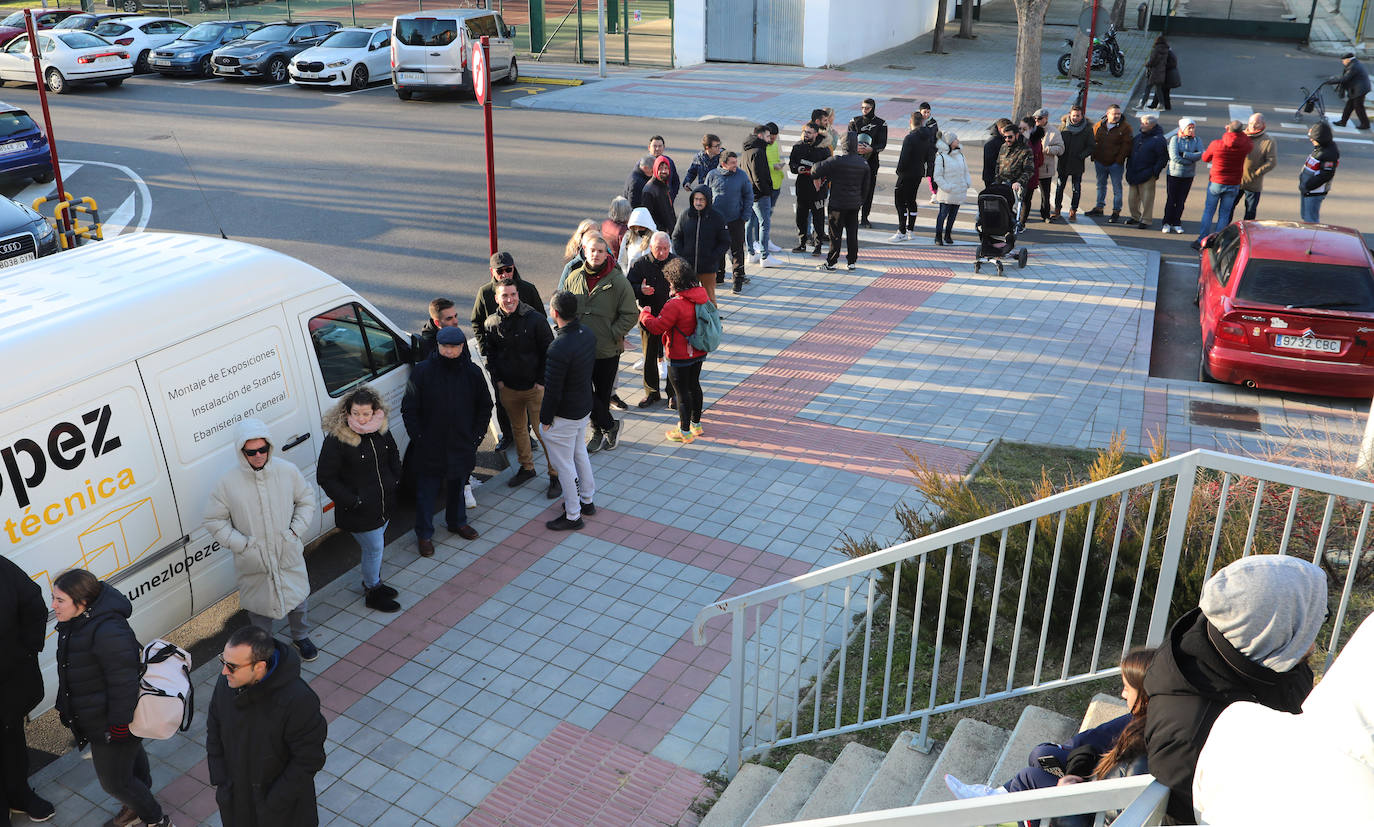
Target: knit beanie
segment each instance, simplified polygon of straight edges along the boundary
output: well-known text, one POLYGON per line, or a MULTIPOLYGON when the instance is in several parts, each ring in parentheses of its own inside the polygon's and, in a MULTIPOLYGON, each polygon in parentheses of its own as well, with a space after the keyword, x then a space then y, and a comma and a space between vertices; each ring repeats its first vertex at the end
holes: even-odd
POLYGON ((1235 562, 1214 574, 1204 585, 1199 603, 1203 615, 1234 647, 1251 660, 1279 673, 1287 672, 1303 659, 1314 642, 1327 614, 1327 577, 1320 567, 1294 557, 1265 554, 1251 556, 1235 562))

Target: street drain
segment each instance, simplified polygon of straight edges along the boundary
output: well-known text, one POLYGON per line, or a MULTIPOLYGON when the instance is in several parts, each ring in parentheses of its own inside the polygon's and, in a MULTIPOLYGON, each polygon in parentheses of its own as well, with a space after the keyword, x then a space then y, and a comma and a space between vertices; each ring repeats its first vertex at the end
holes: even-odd
POLYGON ((1199 426, 1258 432, 1261 428, 1258 410, 1251 407, 1193 400, 1190 404, 1190 419, 1192 424, 1199 426))

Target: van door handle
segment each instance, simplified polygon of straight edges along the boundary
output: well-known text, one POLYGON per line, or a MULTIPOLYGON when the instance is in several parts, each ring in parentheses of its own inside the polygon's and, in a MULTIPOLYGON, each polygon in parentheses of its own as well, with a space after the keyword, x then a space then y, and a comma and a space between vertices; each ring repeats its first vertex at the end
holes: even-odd
POLYGON ((310 438, 310 434, 308 432, 292 438, 291 440, 282 447, 282 451, 287 451, 305 442, 310 438))
POLYGON ((428 54, 431 56, 441 56, 441 52, 432 52, 428 54))

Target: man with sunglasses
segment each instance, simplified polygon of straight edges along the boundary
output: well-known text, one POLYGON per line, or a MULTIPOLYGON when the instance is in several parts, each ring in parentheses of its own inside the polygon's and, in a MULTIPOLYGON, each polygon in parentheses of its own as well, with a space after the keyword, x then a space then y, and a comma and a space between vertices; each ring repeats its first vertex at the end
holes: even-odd
MULTIPOLYGON (((489 263, 491 279, 478 290, 471 313, 470 319, 478 350, 485 364, 489 359, 486 323, 488 317, 496 315, 498 311, 496 288, 497 283, 507 279, 516 283, 519 302, 537 308, 545 307, 536 286, 521 279, 512 255, 505 251, 499 251, 491 255, 489 263)), ((496 416, 501 435, 495 451, 502 452, 508 450, 514 443, 510 420, 503 406, 498 404, 496 408, 496 416)), ((493 389, 495 396, 499 399, 499 391, 493 389)))
POLYGON ((318 696, 301 677, 300 658, 291 648, 277 641, 259 627, 250 625, 237 629, 230 636, 219 659, 221 680, 216 681, 208 712, 206 731, 207 770, 224 827, 265 824, 315 825, 319 823, 314 777, 324 766, 327 725, 318 696))
POLYGON ((309 638, 307 597, 311 593, 302 540, 312 526, 317 506, 314 489, 292 462, 275 458, 269 428, 259 419, 249 418, 238 424, 236 460, 233 466, 219 481, 211 495, 204 522, 213 537, 232 552, 236 571, 240 606, 248 612, 250 623, 271 632, 275 621, 287 617, 293 642, 302 660, 315 661, 319 651, 309 638))

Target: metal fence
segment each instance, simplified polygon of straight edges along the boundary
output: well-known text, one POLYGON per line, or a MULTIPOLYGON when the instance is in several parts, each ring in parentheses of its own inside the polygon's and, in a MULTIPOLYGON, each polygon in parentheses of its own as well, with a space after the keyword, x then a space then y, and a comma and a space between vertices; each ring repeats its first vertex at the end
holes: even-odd
MULTIPOLYGON (((1309 36, 1316 7, 1315 2, 1295 16, 1290 10, 1288 0, 1182 0, 1151 0, 1149 28, 1167 35, 1188 35, 1257 38, 1306 42, 1309 36)), ((1348 3, 1361 0, 1343 0, 1348 3)))
POLYGON ((1367 540, 1374 484, 1255 460, 1199 450, 1137 468, 1106 479, 707 606, 697 616, 694 629, 698 646, 706 642, 706 626, 722 616, 730 622, 728 771, 732 776, 743 759, 776 747, 894 723, 920 720, 920 742, 928 743, 929 716, 1115 675, 1120 657, 1135 645, 1158 645, 1172 620, 1197 605, 1201 585, 1217 568, 1254 553, 1292 554, 1322 565, 1337 598, 1319 642, 1327 662, 1369 608, 1366 589, 1352 613, 1354 586, 1374 573, 1367 540))

